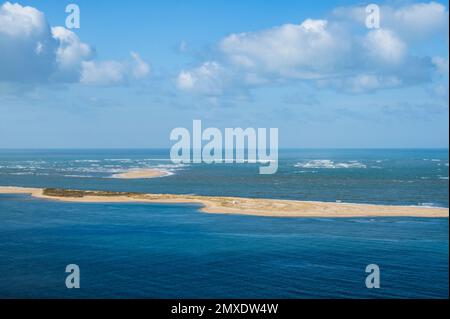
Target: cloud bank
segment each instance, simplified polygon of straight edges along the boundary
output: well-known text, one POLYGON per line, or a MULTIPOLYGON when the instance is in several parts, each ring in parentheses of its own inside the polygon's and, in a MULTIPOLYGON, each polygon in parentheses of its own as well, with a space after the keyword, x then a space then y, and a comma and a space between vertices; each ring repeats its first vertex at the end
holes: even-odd
POLYGON ((149 67, 136 52, 131 52, 129 61, 96 61, 96 52, 91 46, 81 41, 75 33, 61 26, 50 27, 43 13, 32 7, 7 2, 0 6, 0 72, 0 82, 43 83, 79 83, 87 85, 99 85, 104 86, 125 84, 131 81, 145 78, 149 73, 149 67))
POLYGON ((217 95, 232 89, 236 86, 251 87, 294 80, 310 82, 318 87, 332 88, 351 93, 362 93, 384 89, 430 83, 438 73, 448 72, 448 57, 434 57, 416 53, 415 47, 430 38, 448 36, 448 12, 444 6, 435 2, 415 4, 396 8, 385 6, 380 7, 381 15, 381 27, 377 29, 370 29, 365 26, 366 13, 364 7, 348 7, 335 9, 327 19, 307 19, 299 24, 286 24, 259 31, 231 34, 222 39, 216 44, 217 52, 215 60, 206 61, 198 67, 181 71, 178 75, 177 84, 180 90, 198 94, 217 95))

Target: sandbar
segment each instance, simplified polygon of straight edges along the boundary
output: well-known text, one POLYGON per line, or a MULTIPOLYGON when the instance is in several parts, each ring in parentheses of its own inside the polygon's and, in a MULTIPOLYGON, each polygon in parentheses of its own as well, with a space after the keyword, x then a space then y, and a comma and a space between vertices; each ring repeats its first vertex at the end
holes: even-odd
POLYGON ((0 194, 30 194, 34 197, 38 198, 71 202, 94 203, 138 202, 147 203, 193 203, 202 205, 201 211, 206 213, 227 214, 234 214, 279 217, 322 217, 326 218, 345 217, 436 217, 449 218, 449 208, 414 206, 380 205, 334 202, 304 201, 273 199, 192 195, 174 194, 152 194, 125 192, 97 191, 76 190, 49 188, 32 188, 0 186, 0 194))
POLYGON ((169 172, 163 170, 151 168, 152 169, 132 169, 126 172, 115 174, 111 177, 117 178, 128 179, 140 179, 153 178, 166 176, 170 175, 169 172))

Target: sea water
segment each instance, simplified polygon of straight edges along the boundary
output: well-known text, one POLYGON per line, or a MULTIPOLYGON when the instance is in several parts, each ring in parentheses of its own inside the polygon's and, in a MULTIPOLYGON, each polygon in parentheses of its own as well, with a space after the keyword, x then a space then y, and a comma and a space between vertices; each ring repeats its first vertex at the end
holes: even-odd
MULTIPOLYGON (((241 297, 256 298, 448 298, 448 218, 283 218, 201 213, 198 205, 187 204, 71 203, 35 199, 27 195, 2 194, 0 198, 0 297, 47 297, 70 298, 76 297, 203 298, 241 297), (367 289, 365 266, 376 263, 380 267, 381 285, 380 289, 367 289), (69 263, 80 266, 80 289, 67 289, 65 268, 69 263)), ((169 150, 0 150, 0 186, 56 187, 163 193, 183 193, 207 195, 220 195, 401 205, 448 206, 448 150, 281 150, 278 174, 272 175, 258 175, 258 164, 192 164, 174 165, 168 157, 169 150), (123 180, 112 176, 131 168, 156 168, 166 170, 170 176, 151 179, 123 180)))

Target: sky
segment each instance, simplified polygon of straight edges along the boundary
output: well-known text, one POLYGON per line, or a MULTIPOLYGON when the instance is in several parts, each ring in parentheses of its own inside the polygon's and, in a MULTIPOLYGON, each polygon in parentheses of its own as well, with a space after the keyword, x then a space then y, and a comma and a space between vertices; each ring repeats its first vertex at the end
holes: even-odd
POLYGON ((174 144, 169 138, 171 130, 177 127, 192 129, 192 121, 199 119, 204 127, 279 128, 279 148, 449 148, 448 41, 449 15, 447 2, 388 1, 374 2, 380 9, 379 27, 369 28, 366 23, 368 3, 352 1, 221 1, 192 0, 188 1, 41 1, 0 2, 0 148, 166 148, 174 144), (80 9, 80 28, 67 29, 65 7, 74 2, 80 9))

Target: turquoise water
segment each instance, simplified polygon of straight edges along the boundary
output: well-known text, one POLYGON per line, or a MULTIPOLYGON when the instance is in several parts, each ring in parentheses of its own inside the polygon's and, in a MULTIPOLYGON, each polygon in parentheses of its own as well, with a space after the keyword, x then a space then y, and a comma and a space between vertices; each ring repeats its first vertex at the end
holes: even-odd
POLYGON ((448 150, 286 150, 280 151, 279 169, 276 175, 258 175, 258 164, 216 164, 212 165, 200 164, 174 164, 169 160, 169 150, 81 150, 31 151, 0 150, 0 184, 13 186, 56 187, 69 187, 83 189, 97 189, 146 192, 177 193, 190 193, 208 195, 226 195, 311 200, 334 201, 338 200, 363 203, 448 206, 448 150), (164 169, 173 174, 167 177, 143 180, 123 180, 110 177, 130 168, 149 168, 164 169))
MULTIPOLYGON (((432 218, 279 218, 206 214, 199 212, 196 205, 128 204, 93 204, 67 203, 34 199, 25 195, 0 195, 0 297, 119 297, 208 298, 242 297, 255 298, 398 298, 448 298, 448 219, 432 218), (81 271, 81 289, 65 289, 65 266, 72 263, 79 264, 81 271), (365 266, 373 263, 378 264, 381 272, 381 289, 365 288, 365 266)), ((167 160, 167 150, 25 151, 0 150, 0 185, 54 187, 266 197, 316 200, 437 206, 448 207, 448 150, 282 150, 279 171, 275 176, 258 176, 258 165, 175 165, 167 160), (169 171, 171 176, 146 180, 121 180, 111 176, 127 168, 155 167, 169 171)))

